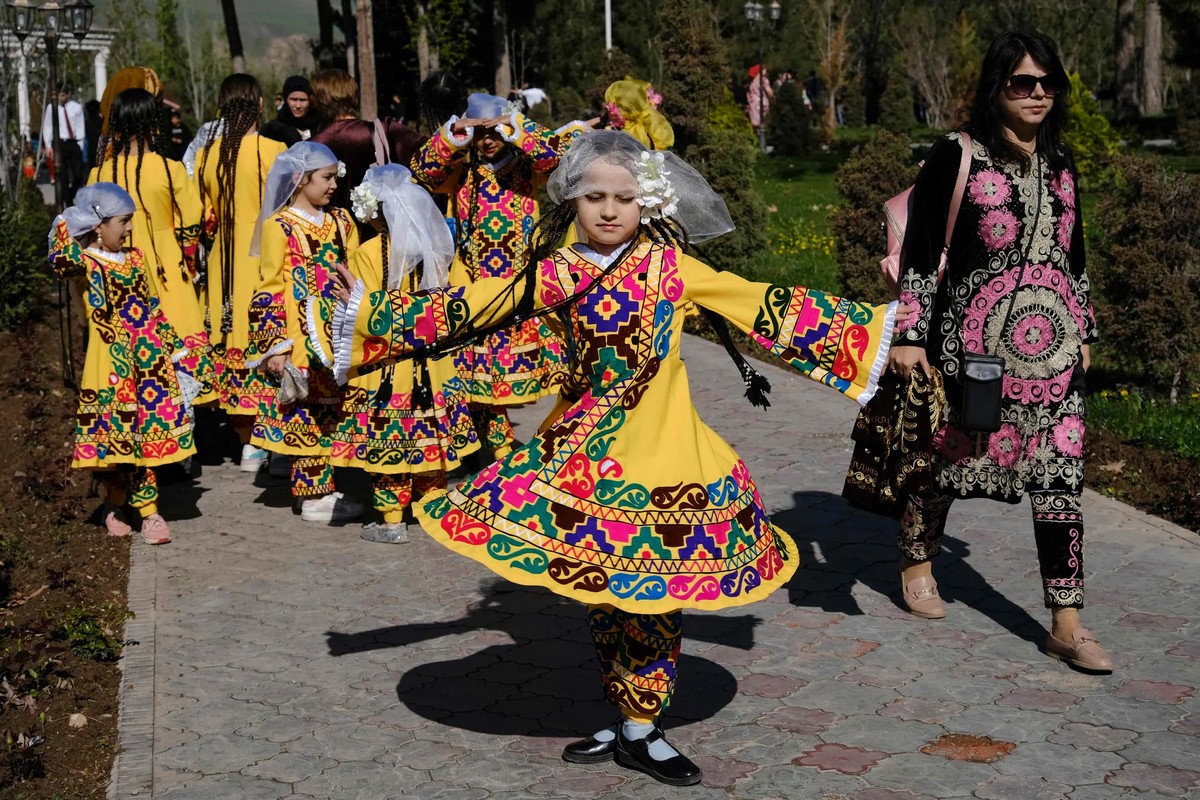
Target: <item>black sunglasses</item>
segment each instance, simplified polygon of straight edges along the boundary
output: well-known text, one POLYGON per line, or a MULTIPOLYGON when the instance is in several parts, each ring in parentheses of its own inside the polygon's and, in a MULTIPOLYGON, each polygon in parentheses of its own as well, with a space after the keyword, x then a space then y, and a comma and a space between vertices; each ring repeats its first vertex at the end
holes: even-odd
POLYGON ((1028 98, 1034 91, 1036 86, 1040 83, 1045 96, 1049 98, 1055 97, 1059 90, 1059 80, 1053 76, 1049 75, 1014 74, 1009 77, 1008 88, 1014 97, 1021 98, 1028 98))

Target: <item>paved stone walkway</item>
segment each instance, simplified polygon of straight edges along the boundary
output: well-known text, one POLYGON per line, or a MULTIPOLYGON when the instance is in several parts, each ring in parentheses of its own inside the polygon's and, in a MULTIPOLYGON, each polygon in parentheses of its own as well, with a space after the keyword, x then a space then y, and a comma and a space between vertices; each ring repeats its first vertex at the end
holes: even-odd
MULTIPOLYGON (((1200 631, 1200 537, 1089 492, 1087 497, 1089 602, 1084 618, 1119 660, 1114 676, 1081 675, 1039 653, 1044 621, 1028 507, 974 501, 955 505, 947 551, 936 568, 950 611, 945 621, 919 621, 896 607, 894 523, 850 510, 838 495, 850 451, 847 435, 856 408, 834 392, 771 369, 773 409, 754 410, 740 398, 736 373, 719 347, 693 338, 684 346, 695 399, 705 419, 744 455, 775 518, 799 542, 803 566, 790 586, 761 604, 721 614, 688 614, 678 696, 666 720, 671 737, 705 768, 703 786, 671 790, 613 765, 573 766, 558 759, 564 742, 609 723, 613 714, 601 700, 582 608, 549 594, 496 581, 484 568, 441 547, 418 531, 406 546, 368 544, 355 527, 312 527, 290 514, 285 485, 260 478, 258 487, 232 466, 206 467, 198 484, 170 486, 165 495, 177 542, 165 547, 134 546, 130 598, 136 614, 123 686, 122 753, 113 774, 112 797, 231 798, 442 798, 458 800, 570 797, 904 800, 938 798, 1106 800, 1198 796, 1200 787, 1200 631), (975 752, 992 763, 946 759, 934 740, 955 733, 993 737, 975 752)), ((525 437, 547 409, 546 403, 517 412, 525 437)))

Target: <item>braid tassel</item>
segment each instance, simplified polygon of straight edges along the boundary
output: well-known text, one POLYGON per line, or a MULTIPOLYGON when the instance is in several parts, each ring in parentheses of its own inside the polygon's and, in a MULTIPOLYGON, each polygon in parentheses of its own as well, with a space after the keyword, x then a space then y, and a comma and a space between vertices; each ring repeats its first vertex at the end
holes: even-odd
POLYGON ((754 407, 767 408, 771 405, 767 396, 771 389, 768 379, 751 366, 736 347, 725 319, 719 315, 707 309, 701 309, 728 354, 738 369, 745 387, 745 396, 754 407))

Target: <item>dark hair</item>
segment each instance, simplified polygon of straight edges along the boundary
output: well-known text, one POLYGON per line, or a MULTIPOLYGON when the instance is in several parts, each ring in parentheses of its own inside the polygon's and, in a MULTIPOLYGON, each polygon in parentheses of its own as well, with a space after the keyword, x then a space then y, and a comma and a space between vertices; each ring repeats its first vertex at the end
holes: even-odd
MULTIPOLYGON (((208 205, 206 183, 203 178, 212 149, 219 141, 215 196, 211 203, 216 217, 219 251, 221 255, 222 301, 222 319, 219 324, 221 332, 227 333, 232 321, 227 312, 230 308, 234 254, 235 190, 237 175, 237 160, 245 135, 259 124, 262 96, 261 89, 256 79, 245 73, 235 73, 225 78, 220 87, 218 121, 223 127, 219 137, 210 136, 205 146, 198 171, 202 205, 208 205)), ((258 158, 258 169, 253 178, 258 187, 260 207, 263 194, 261 150, 256 141, 254 145, 258 158)), ((214 327, 219 323, 212 321, 214 327)))
MULTIPOLYGON (((149 246, 154 258, 154 268, 159 271, 160 282, 166 280, 163 272, 167 266, 162 263, 153 234, 154 226, 149 207, 142 199, 141 177, 143 164, 149 151, 151 158, 158 158, 164 161, 168 193, 176 223, 182 223, 182 215, 176 199, 172 176, 163 156, 160 124, 162 108, 158 99, 146 89, 130 88, 117 93, 110 110, 109 136, 107 146, 100 149, 96 167, 98 176, 102 179, 106 160, 111 162, 111 181, 120 185, 136 198, 138 207, 146 216, 151 231, 149 246), (136 158, 132 183, 129 178, 130 157, 136 158), (118 157, 126 158, 122 168, 118 171, 118 157), (132 152, 137 145, 136 157, 132 152)), ((145 253, 145 243, 139 243, 145 253)))
POLYGON ((461 82, 453 73, 443 71, 433 73, 421 84, 419 92, 420 120, 427 133, 432 134, 453 115, 461 113, 466 106, 467 94, 461 82))
POLYGON ((350 116, 358 118, 360 107, 360 91, 357 82, 347 71, 339 69, 327 69, 314 74, 310 81, 310 98, 315 106, 318 115, 326 125, 340 116, 350 116))
POLYGON ((969 113, 969 121, 963 128, 988 149, 989 155, 997 162, 1018 165, 1024 170, 1030 167, 1029 155, 1006 138, 1000 114, 1000 98, 1013 72, 1027 55, 1043 69, 1058 90, 1049 112, 1039 127, 1037 135, 1037 150, 1053 170, 1067 168, 1069 158, 1060 139, 1066 122, 1067 104, 1070 92, 1070 80, 1057 53, 1056 44, 1049 36, 1033 31, 1011 31, 1000 34, 993 40, 983 60, 980 77, 969 113))

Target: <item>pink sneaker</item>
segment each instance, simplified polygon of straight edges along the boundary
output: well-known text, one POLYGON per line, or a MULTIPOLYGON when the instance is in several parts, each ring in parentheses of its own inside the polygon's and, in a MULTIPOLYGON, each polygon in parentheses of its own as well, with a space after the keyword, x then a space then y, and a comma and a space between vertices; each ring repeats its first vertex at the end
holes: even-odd
POLYGON ((132 529, 123 519, 120 509, 110 506, 106 506, 106 512, 104 518, 104 524, 107 531, 110 536, 119 537, 125 537, 131 535, 132 529))
POLYGON ((141 532, 145 543, 151 545, 158 545, 168 543, 172 540, 167 523, 160 514, 153 514, 143 519, 141 532))

